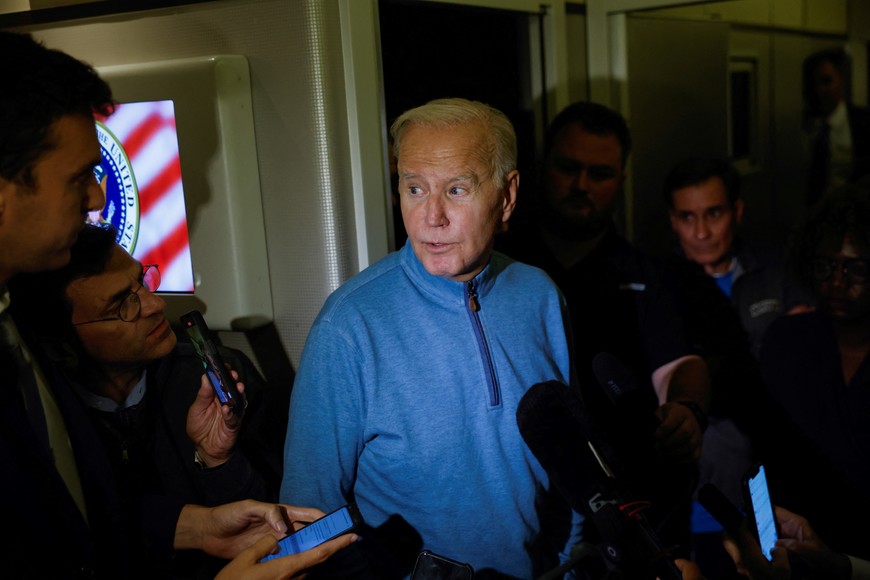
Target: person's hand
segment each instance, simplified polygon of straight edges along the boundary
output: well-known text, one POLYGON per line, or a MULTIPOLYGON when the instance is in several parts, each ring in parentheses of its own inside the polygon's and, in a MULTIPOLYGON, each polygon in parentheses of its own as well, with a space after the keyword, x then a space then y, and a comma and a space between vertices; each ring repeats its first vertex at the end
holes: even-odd
POLYGON ((265 535, 253 545, 245 549, 220 571, 214 580, 272 580, 304 577, 307 570, 313 566, 323 562, 337 552, 347 547, 358 538, 356 534, 345 534, 298 554, 276 558, 260 563, 260 559, 277 551, 277 540, 270 535, 265 535))
POLYGON ((682 463, 694 461, 700 458, 703 435, 700 424, 691 409, 680 403, 671 401, 662 405, 656 410, 656 414, 660 420, 660 424, 656 430, 656 448, 663 457, 682 463))
POLYGON ((849 578, 851 574, 851 564, 847 556, 832 551, 826 545, 816 534, 806 519, 783 508, 775 506, 775 514, 780 526, 781 532, 777 545, 785 548, 800 559, 801 570, 812 577, 827 578, 849 578))
POLYGON ((689 560, 683 559, 675 559, 674 562, 677 568, 681 573, 683 580, 706 580, 697 564, 689 560))
POLYGON ((189 504, 185 505, 180 514, 176 527, 174 546, 175 550, 198 549, 217 557, 228 559, 235 557, 238 553, 252 545, 264 535, 269 534, 278 540, 287 534, 288 524, 295 529, 307 522, 323 517, 324 513, 314 508, 306 508, 268 503, 248 499, 212 507, 206 507, 189 504))
MULTIPOLYGON (((186 427, 188 436, 194 444, 199 457, 207 467, 217 467, 228 460, 235 446, 241 425, 241 417, 234 413, 228 405, 222 405, 212 387, 207 375, 202 374, 201 383, 195 399, 188 411, 186 427)), ((237 381, 238 391, 244 395, 244 384, 237 381)), ((234 380, 239 380, 236 371, 230 371, 234 380)))
POLYGON ((755 580, 786 580, 791 578, 791 570, 787 550, 781 546, 777 546, 772 550, 773 560, 769 562, 764 555, 751 527, 753 525, 750 518, 745 518, 736 537, 733 537, 726 533, 723 542, 726 550, 734 562, 738 573, 755 580))

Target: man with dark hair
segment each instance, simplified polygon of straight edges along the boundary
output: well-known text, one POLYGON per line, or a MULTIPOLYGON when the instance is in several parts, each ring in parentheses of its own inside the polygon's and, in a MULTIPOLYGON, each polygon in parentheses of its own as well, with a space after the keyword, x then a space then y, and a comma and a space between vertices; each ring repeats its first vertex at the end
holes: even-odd
POLYGON ((808 203, 813 203, 830 190, 845 183, 852 182, 870 173, 870 110, 857 106, 850 101, 850 64, 848 55, 843 48, 834 48, 816 52, 805 59, 803 67, 803 83, 805 107, 805 125, 810 138, 810 150, 808 182, 808 203))
MULTIPOLYGON (((90 67, 61 52, 45 48, 28 36, 0 31, 0 75, 5 81, 0 97, 0 286, 7 344, 16 341, 17 330, 8 315, 9 297, 5 285, 16 274, 60 267, 69 261, 71 248, 83 226, 87 212, 103 206, 103 194, 93 175, 93 168, 100 163, 100 149, 94 125, 94 112, 109 113, 112 107, 111 90, 90 67)), ((0 350, 3 394, 0 410, 0 461, 3 465, 2 492, 7 500, 3 518, 15 532, 2 548, 5 569, 34 573, 34 577, 67 577, 102 565, 124 571, 122 537, 118 532, 117 505, 112 505, 113 483, 105 480, 98 450, 100 446, 80 405, 68 391, 53 392, 44 381, 34 379, 34 368, 26 364, 30 354, 7 347, 0 350), (54 541, 51 557, 46 557, 46 539, 60 535, 63 541, 54 541)))
POLYGON ((676 164, 665 178, 663 194, 668 207, 671 227, 679 243, 678 254, 699 265, 707 275, 712 277, 721 291, 728 297, 739 315, 742 326, 748 335, 753 353, 757 356, 763 335, 772 320, 807 301, 795 285, 790 283, 784 271, 784 256, 782 252, 769 250, 762 251, 751 247, 738 235, 738 227, 743 218, 744 202, 740 195, 740 175, 726 159, 715 157, 693 157, 676 164))
POLYGON ((271 392, 251 362, 239 350, 223 349, 223 357, 238 374, 247 404, 242 417, 219 404, 191 344, 178 342, 163 313, 165 302, 155 293, 161 281, 158 266, 137 263, 116 241, 116 231, 110 227, 87 226, 73 247, 71 263, 58 270, 16 276, 10 283, 12 315, 36 351, 43 351, 51 380, 73 390, 82 401, 103 444, 118 483, 124 525, 132 544, 131 557, 138 574, 151 577, 172 572, 173 577, 193 577, 197 570, 213 576, 225 563, 196 551, 176 554, 172 547, 176 523, 185 503, 212 505, 249 498, 275 502, 281 475, 281 454, 286 418, 271 426, 264 415, 271 392))
POLYGON ((662 285, 662 271, 657 263, 618 234, 612 219, 622 191, 631 143, 628 126, 621 114, 597 103, 576 102, 559 113, 547 129, 544 164, 529 223, 513 226, 503 241, 503 251, 515 258, 540 267, 552 277, 566 297, 572 321, 576 365, 589 411, 610 434, 630 472, 625 478, 643 498, 655 498, 650 515, 656 524, 674 524, 672 531, 662 530, 666 540, 687 549, 689 504, 710 399, 706 365, 687 342, 678 311, 667 288, 662 285), (606 396, 592 368, 593 359, 602 351, 616 355, 640 384, 635 395, 644 401, 637 405, 660 422, 654 433, 638 433, 638 425, 627 425, 621 413, 606 396))

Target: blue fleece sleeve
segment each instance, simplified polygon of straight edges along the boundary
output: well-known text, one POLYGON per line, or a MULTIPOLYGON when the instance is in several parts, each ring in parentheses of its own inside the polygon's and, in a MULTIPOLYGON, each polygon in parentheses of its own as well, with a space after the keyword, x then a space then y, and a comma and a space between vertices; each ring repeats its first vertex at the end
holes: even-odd
POLYGON ((353 479, 362 445, 362 426, 360 357, 349 340, 329 322, 319 321, 312 328, 305 346, 291 397, 284 453, 284 472, 280 492, 280 501, 295 506, 314 507, 328 512, 345 504, 352 495, 353 479))

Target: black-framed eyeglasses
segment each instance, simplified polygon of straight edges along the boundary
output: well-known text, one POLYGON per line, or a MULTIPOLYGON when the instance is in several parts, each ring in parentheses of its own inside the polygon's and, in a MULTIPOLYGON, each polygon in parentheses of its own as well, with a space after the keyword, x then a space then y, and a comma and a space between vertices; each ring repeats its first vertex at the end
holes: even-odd
POLYGON ((129 293, 124 297, 119 306, 115 317, 107 318, 76 323, 72 323, 75 326, 100 322, 113 321, 120 320, 126 322, 134 322, 139 319, 141 312, 141 300, 138 293, 143 287, 150 292, 154 292, 159 288, 161 280, 161 276, 157 265, 152 264, 143 266, 143 273, 142 282, 139 288, 129 293))
POLYGON ((853 258, 842 260, 837 260, 826 258, 817 258, 812 261, 814 279, 818 281, 824 281, 829 279, 836 270, 850 283, 866 283, 870 277, 870 260, 857 258, 853 258))

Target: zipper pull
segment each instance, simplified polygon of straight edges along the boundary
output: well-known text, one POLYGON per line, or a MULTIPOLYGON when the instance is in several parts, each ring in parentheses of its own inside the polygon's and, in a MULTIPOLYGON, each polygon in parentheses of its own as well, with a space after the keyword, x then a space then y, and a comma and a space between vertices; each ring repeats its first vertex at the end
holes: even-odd
POLYGON ((469 308, 474 312, 478 312, 480 309, 480 305, 477 296, 476 289, 475 285, 473 281, 469 281, 467 289, 468 289, 468 296, 469 308))

